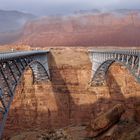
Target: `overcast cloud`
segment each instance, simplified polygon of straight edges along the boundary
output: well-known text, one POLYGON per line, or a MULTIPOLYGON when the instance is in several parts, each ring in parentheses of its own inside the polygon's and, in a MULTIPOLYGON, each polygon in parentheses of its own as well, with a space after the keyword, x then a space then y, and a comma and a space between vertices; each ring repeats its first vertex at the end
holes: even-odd
POLYGON ((43 15, 62 14, 66 14, 70 13, 74 11, 82 10, 99 9, 105 10, 112 9, 123 9, 121 8, 130 9, 140 9, 140 0, 0 0, 0 9, 7 10, 17 10, 30 13, 37 15, 43 15))

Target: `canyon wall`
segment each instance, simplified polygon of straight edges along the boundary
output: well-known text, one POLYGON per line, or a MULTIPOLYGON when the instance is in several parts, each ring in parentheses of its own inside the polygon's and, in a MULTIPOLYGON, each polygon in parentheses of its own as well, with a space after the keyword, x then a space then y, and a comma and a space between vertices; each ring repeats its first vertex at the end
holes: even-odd
POLYGON ((21 132, 25 130, 36 130, 47 129, 60 128, 72 125, 84 125, 89 123, 90 119, 94 119, 99 115, 118 103, 123 103, 126 108, 126 113, 124 114, 122 119, 129 120, 135 120, 140 123, 140 86, 135 80, 128 70, 125 67, 118 64, 113 64, 110 68, 107 74, 107 85, 99 87, 91 87, 89 83, 91 76, 91 63, 88 54, 87 49, 81 48, 51 48, 50 51, 49 60, 49 64, 51 76, 51 81, 47 82, 43 82, 38 84, 33 85, 32 77, 32 73, 30 69, 26 71, 24 75, 20 84, 18 85, 14 100, 11 107, 7 121, 5 129, 5 135, 8 136, 12 135, 15 133, 21 132))
POLYGON ((33 47, 40 46, 44 47, 49 46, 84 46, 88 47, 89 46, 121 46, 119 47, 126 46, 124 47, 131 46, 139 46, 140 44, 139 35, 140 37, 140 11, 125 11, 124 9, 124 12, 120 11, 108 12, 103 13, 79 14, 74 14, 70 16, 63 16, 45 17, 29 22, 23 28, 21 36, 16 40, 16 44, 27 44, 32 46, 33 47))

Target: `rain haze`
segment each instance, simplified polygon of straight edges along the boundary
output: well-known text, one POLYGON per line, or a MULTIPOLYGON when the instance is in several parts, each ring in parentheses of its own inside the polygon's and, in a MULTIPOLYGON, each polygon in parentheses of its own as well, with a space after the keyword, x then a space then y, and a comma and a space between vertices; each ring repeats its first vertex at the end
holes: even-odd
POLYGON ((68 14, 78 10, 83 10, 98 9, 102 10, 119 9, 139 9, 140 7, 140 0, 105 0, 107 1, 103 0, 29 0, 11 0, 11 2, 8 1, 10 0, 0 0, 0 9, 5 10, 16 10, 34 14, 37 15, 44 15, 63 14, 68 14))

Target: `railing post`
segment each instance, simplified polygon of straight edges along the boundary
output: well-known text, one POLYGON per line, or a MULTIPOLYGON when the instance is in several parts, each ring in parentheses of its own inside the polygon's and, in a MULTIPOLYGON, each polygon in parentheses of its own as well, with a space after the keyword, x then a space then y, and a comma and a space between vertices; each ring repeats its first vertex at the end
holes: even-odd
POLYGON ((127 58, 126 65, 128 65, 129 61, 129 56, 127 54, 127 58))
POLYGON ((132 56, 132 64, 131 69, 133 69, 134 68, 135 58, 136 57, 132 56))
POLYGON ((122 55, 122 62, 124 62, 124 55, 122 55))

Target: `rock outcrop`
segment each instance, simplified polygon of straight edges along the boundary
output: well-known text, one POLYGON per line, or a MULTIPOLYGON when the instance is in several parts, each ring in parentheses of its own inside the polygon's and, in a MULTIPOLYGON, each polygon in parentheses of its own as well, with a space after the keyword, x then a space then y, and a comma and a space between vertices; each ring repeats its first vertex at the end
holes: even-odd
POLYGON ((89 137, 95 137, 102 133, 114 125, 118 122, 121 116, 125 111, 125 107, 123 105, 119 104, 115 106, 111 109, 105 113, 101 115, 97 118, 95 120, 91 120, 91 122, 89 126, 89 129, 87 129, 89 134, 89 137))

